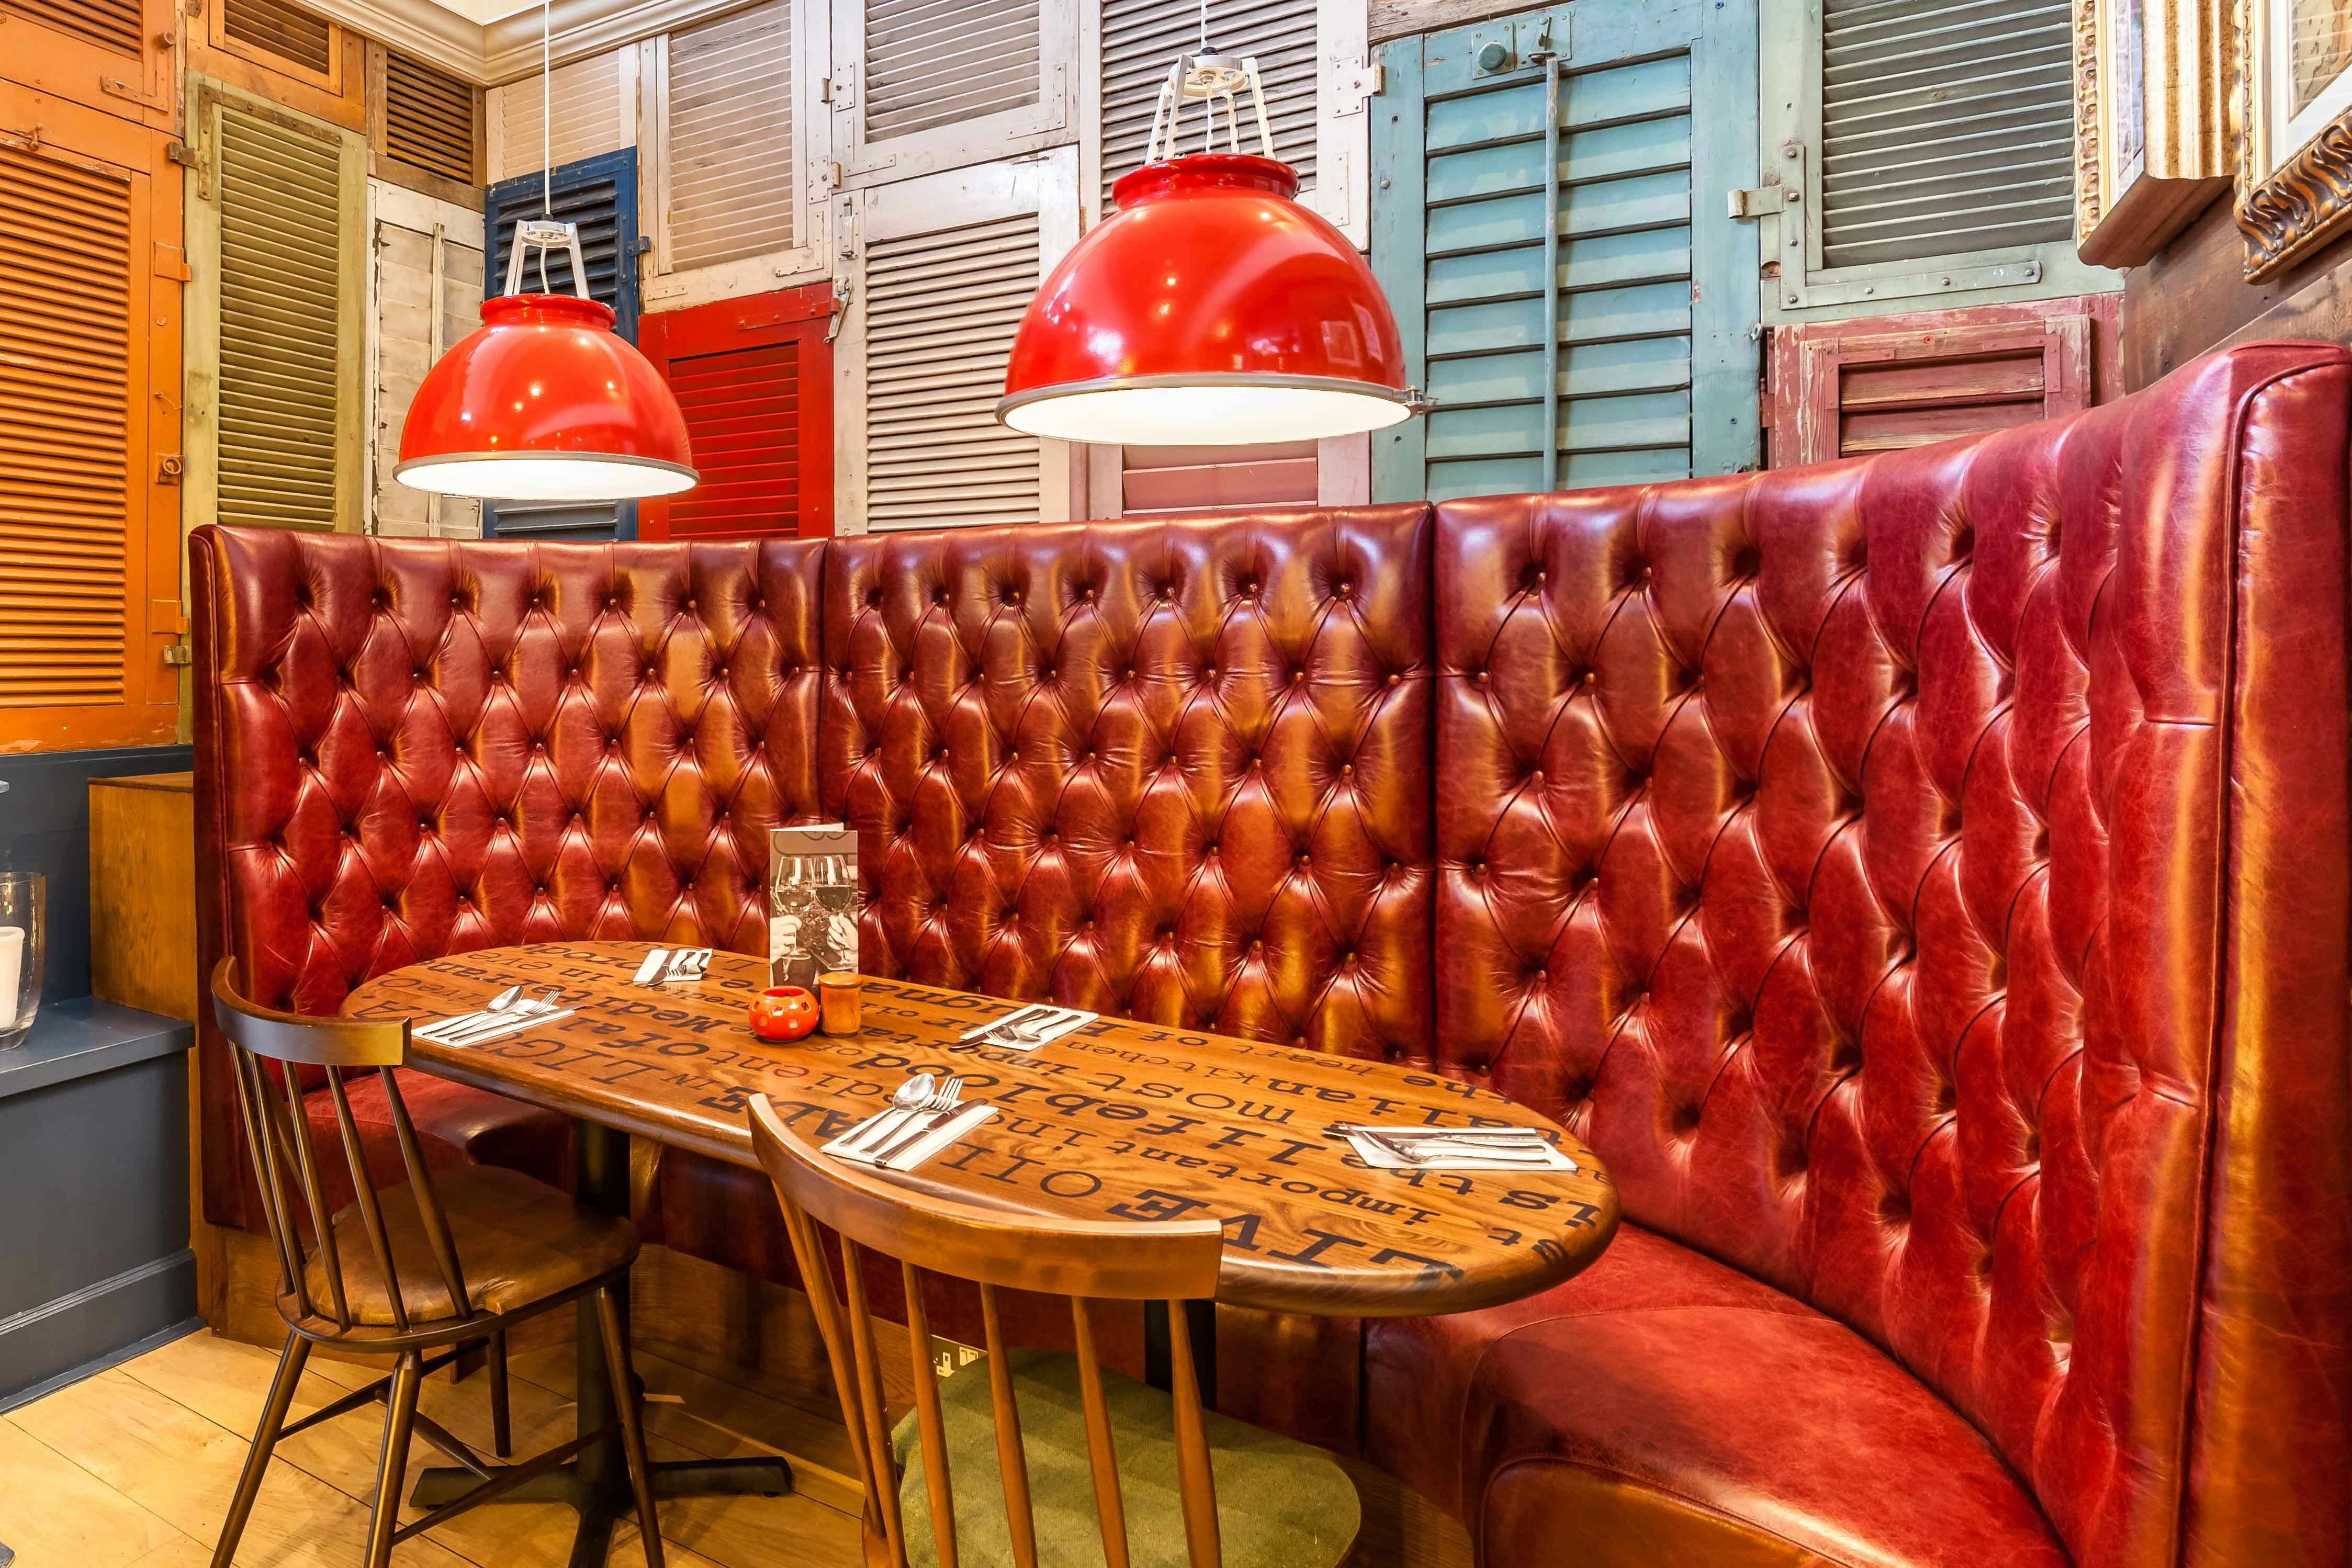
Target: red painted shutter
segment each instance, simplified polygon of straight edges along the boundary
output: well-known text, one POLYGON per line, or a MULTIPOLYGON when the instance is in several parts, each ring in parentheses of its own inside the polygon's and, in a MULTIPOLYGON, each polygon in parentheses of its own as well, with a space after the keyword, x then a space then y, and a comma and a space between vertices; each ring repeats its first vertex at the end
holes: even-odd
POLYGON ((819 285, 642 317, 639 344, 669 382, 686 417, 700 485, 680 496, 641 503, 638 537, 649 539, 772 536, 823 537, 833 533, 831 351, 825 338, 832 305, 831 289, 819 285))

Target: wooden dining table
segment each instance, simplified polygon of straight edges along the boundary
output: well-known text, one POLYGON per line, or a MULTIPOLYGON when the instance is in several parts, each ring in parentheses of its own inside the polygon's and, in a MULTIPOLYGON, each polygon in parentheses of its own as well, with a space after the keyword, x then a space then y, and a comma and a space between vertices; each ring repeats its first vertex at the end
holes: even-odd
MULTIPOLYGON (((1217 1301, 1254 1308, 1360 1318, 1473 1311, 1533 1294, 1573 1275, 1605 1248, 1619 1221, 1615 1189, 1592 1151, 1556 1123, 1489 1090, 1412 1068, 1106 1016, 1033 1051, 961 1038, 1017 1007, 1005 999, 887 979, 865 981, 860 1031, 771 1045, 751 1033, 747 1006, 769 980, 764 960, 719 952, 698 981, 634 984, 648 943, 579 941, 472 951, 389 970, 350 994, 346 1015, 427 1020, 474 1010, 517 985, 570 1011, 475 1047, 412 1039, 409 1065, 573 1116, 580 1197, 626 1213, 629 1134, 755 1169, 746 1108, 761 1093, 810 1142, 825 1143, 874 1113, 915 1072, 961 1075, 967 1102, 988 1101, 999 1113, 914 1170, 887 1174, 910 1187, 1008 1212, 1084 1219, 1152 1221, 1216 1218, 1226 1232, 1217 1301), (1339 1124, 1539 1128, 1577 1168, 1381 1169, 1366 1163, 1334 1129, 1339 1124)), ((509 1496, 569 1501, 583 1513, 574 1563, 603 1562, 603 1540, 631 1508, 618 1454, 594 1450, 509 1496)), ((736 1460, 660 1467, 663 1495, 782 1490, 791 1483, 779 1460, 736 1460)), ((583 1434, 605 1423, 589 1393, 605 1387, 593 1326, 577 1336, 583 1434)), ((1202 1302, 1185 1327, 1213 1390, 1213 1305, 1202 1302)), ((430 1470, 414 1498, 423 1507, 477 1478, 430 1470)), ((1147 1367, 1165 1367, 1165 1313, 1147 1326, 1147 1367)))

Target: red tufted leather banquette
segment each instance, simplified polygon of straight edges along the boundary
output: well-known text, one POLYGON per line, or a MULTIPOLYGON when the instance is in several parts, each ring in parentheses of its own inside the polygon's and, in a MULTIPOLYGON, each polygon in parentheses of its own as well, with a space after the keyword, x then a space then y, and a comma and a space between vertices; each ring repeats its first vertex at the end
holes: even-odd
MULTIPOLYGON (((766 831, 777 822, 814 818, 820 540, 656 545, 413 542, 206 527, 192 537, 201 962, 236 956, 247 995, 263 1005, 331 1015, 360 980, 425 956, 539 939, 638 936, 763 952, 766 831)), ((568 1182, 562 1119, 485 1093, 411 1075, 410 1105, 433 1158, 491 1158, 568 1182)), ((207 1019, 201 1028, 207 1212, 218 1222, 251 1224, 259 1212, 240 1147, 224 1043, 207 1019)), ((388 1124, 367 1121, 362 1119, 396 1170, 388 1124)))
POLYGON ((1368 1437, 1374 1455, 1463 1511, 1495 1563, 2339 1565, 2347 1562, 2352 1320, 2352 1033, 2347 1033, 2347 361, 2341 350, 2297 344, 2210 357, 2138 395, 2071 419, 1866 461, 1643 489, 1461 502, 1439 508, 1437 617, 1439 1042, 1446 1069, 1561 1115, 1609 1162, 1632 1224, 1587 1277, 1497 1312, 1368 1329, 1368 1437))
MULTIPOLYGON (((1565 1117, 1611 1162, 1629 1221, 1600 1264, 1547 1295, 1476 1314, 1354 1325, 1253 1322, 1225 1396, 1363 1449, 1465 1518, 1489 1568, 1661 1563, 2341 1568, 2352 1552, 2352 829, 2347 829, 2347 356, 2330 347, 2263 344, 2203 360, 2150 391, 2070 420, 1850 464, 1651 487, 1408 507, 731 546, 409 544, 203 529, 194 538, 205 954, 246 957, 265 999, 330 1010, 354 980, 422 954, 554 935, 645 935, 759 948, 761 835, 772 821, 845 813, 862 831, 870 966, 889 974, 1436 1065, 1565 1117)), ((721 1166, 667 1157, 656 1204, 669 1244, 786 1279, 759 1189, 721 1166)), ((455 1090, 434 1115, 444 1157, 553 1165, 562 1131, 491 1097, 455 1090)), ((206 1061, 207 1197, 215 1218, 240 1218, 226 1080, 206 1061)))

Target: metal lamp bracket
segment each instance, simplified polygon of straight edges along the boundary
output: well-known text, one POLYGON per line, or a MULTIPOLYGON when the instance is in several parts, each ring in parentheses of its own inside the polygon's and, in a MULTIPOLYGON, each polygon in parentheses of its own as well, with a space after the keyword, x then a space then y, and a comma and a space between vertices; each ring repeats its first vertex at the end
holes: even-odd
POLYGON ((1241 152, 1236 95, 1244 85, 1251 95, 1262 156, 1274 157, 1269 120, 1265 103, 1258 65, 1255 57, 1235 59, 1205 47, 1200 54, 1178 57, 1160 91, 1144 162, 1157 162, 1178 155, 1179 123, 1184 104, 1205 104, 1204 152, 1215 152, 1216 115, 1220 102, 1224 108, 1227 152, 1241 152))
POLYGON ((518 219, 514 242, 510 248, 503 293, 509 295, 523 293, 522 279, 528 252, 539 252, 541 292, 550 292, 545 258, 550 251, 569 250, 574 294, 583 298, 590 298, 583 258, 576 225, 545 218, 518 219))

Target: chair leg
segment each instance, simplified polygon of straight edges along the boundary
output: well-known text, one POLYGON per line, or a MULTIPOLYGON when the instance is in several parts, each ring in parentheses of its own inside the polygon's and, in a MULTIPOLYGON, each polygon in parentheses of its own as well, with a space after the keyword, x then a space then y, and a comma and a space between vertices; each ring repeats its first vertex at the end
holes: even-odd
POLYGON ((291 1406, 310 1347, 310 1341, 290 1331, 213 1557, 213 1568, 230 1568, 266 1469, 291 1406))
POLYGON ((490 1395, 495 1453, 499 1459, 510 1458, 512 1453, 507 1344, 506 1333, 501 1331, 491 1335, 489 1341, 490 1395))
POLYGON ((422 1354, 414 1351, 401 1356, 386 1395, 387 1416, 365 1563, 367 1568, 384 1568, 390 1562, 394 1534, 397 1527, 408 1452, 422 1378, 422 1354))
POLYGON ((606 1368, 620 1423, 628 1471, 637 1508, 646 1568, 664 1568, 664 1554, 641 1420, 641 1405, 636 1391, 628 1343, 620 1320, 617 1301, 609 1285, 595 1292, 597 1312, 605 1354, 606 1368))

